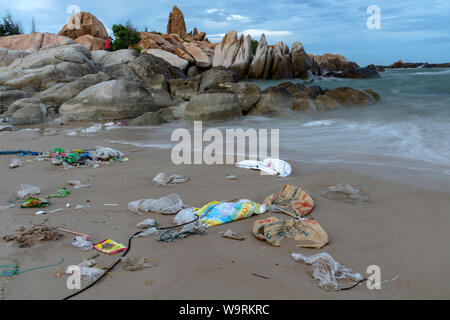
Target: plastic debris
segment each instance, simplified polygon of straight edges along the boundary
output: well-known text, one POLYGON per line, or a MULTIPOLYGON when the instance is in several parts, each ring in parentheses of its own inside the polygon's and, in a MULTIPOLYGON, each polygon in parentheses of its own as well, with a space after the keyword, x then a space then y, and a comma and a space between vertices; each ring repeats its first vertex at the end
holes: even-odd
POLYGON ((152 235, 156 235, 160 233, 156 227, 151 227, 147 229, 136 235, 135 238, 142 237, 147 237, 152 235))
POLYGON ((85 251, 88 251, 93 249, 93 243, 89 241, 86 240, 85 237, 81 236, 77 236, 76 238, 75 236, 75 240, 76 241, 72 242, 72 245, 81 249, 85 251))
POLYGON ((17 158, 13 158, 11 161, 11 163, 9 165, 10 168, 16 168, 21 166, 22 165, 22 161, 21 160, 17 158))
POLYGON ((188 181, 190 176, 174 175, 167 176, 163 171, 155 176, 153 180, 153 184, 158 185, 177 184, 184 183, 188 181))
POLYGON ((70 190, 64 188, 59 190, 58 190, 57 194, 47 196, 48 199, 53 198, 62 198, 66 197, 71 194, 70 190))
POLYGON ((127 250, 127 247, 124 245, 116 242, 110 239, 106 239, 96 244, 93 247, 97 250, 103 253, 105 253, 111 255, 115 254, 122 251, 127 250))
POLYGON ((329 242, 329 237, 325 230, 321 227, 317 221, 313 220, 282 220, 275 217, 270 217, 266 219, 255 221, 252 231, 255 237, 261 240, 264 240, 277 247, 281 246, 281 243, 284 238, 292 238, 297 241, 301 241, 303 243, 298 244, 297 247, 316 248, 321 248, 329 242))
POLYGON ((338 280, 345 279, 357 282, 363 280, 363 276, 359 273, 355 272, 349 268, 336 261, 332 256, 325 252, 324 252, 311 256, 305 256, 300 253, 292 253, 291 255, 295 261, 299 261, 312 266, 312 275, 313 279, 318 281, 321 288, 329 290, 330 289, 338 290, 338 280))
POLYGON ((88 208, 91 206, 89 205, 76 205, 74 209, 74 210, 78 210, 88 208))
POLYGON ((0 204, 0 211, 8 209, 17 206, 14 204, 10 204, 6 206, 1 206, 0 204))
POLYGON ((147 219, 141 222, 136 225, 139 229, 148 229, 148 228, 157 226, 156 220, 152 219, 147 219))
POLYGON ((178 194, 173 193, 165 197, 158 199, 148 199, 133 201, 128 204, 128 210, 134 212, 139 213, 139 209, 146 212, 155 212, 165 214, 175 214, 183 208, 183 204, 182 200, 178 194))
POLYGON ((22 199, 26 197, 27 196, 35 195, 40 193, 40 189, 38 187, 26 184, 21 184, 19 191, 17 193, 17 197, 22 199))
POLYGON ((92 126, 81 130, 81 133, 85 134, 96 133, 102 129, 102 125, 100 124, 96 124, 92 126))
POLYGON ((275 176, 284 177, 290 176, 292 172, 292 168, 290 164, 282 160, 278 159, 267 158, 263 161, 251 160, 245 160, 235 164, 239 168, 251 169, 255 170, 259 170, 266 174, 275 176))
POLYGON ((99 268, 86 267, 80 266, 80 272, 81 276, 89 278, 87 279, 92 282, 96 280, 101 277, 104 273, 105 271, 99 268))
POLYGON ((180 225, 196 220, 197 217, 195 213, 195 208, 186 208, 182 210, 174 217, 173 222, 176 225, 180 225))
POLYGON ((99 160, 108 161, 115 158, 118 159, 125 157, 123 153, 117 150, 107 147, 97 146, 95 151, 91 153, 95 159, 99 160))
POLYGON ((21 208, 37 208, 48 207, 50 204, 50 202, 46 200, 39 198, 31 197, 26 200, 26 201, 22 203, 21 208))
POLYGON ((281 212, 291 216, 295 218, 303 217, 309 214, 312 210, 314 206, 314 200, 304 191, 300 188, 292 185, 286 184, 278 194, 273 194, 267 197, 263 202, 274 212, 281 212))
POLYGON ((143 258, 134 258, 122 257, 121 260, 123 269, 127 271, 138 271, 142 270, 146 268, 149 268, 157 266, 157 265, 150 263, 147 259, 143 258))
POLYGON ((246 239, 246 237, 245 235, 234 231, 230 229, 227 230, 227 231, 223 233, 222 237, 230 239, 242 241, 246 239))
POLYGON ((238 180, 238 178, 234 175, 228 175, 224 177, 227 179, 232 180, 238 180))
POLYGON ((346 183, 342 183, 335 186, 330 187, 320 192, 321 197, 322 196, 333 200, 337 200, 349 203, 366 204, 368 203, 368 196, 361 192, 361 191, 346 183))
POLYGON ((215 226, 250 217, 254 214, 263 214, 266 210, 266 206, 257 203, 246 199, 241 199, 231 202, 225 202, 213 201, 205 205, 199 209, 195 212, 200 218, 202 222, 209 226, 215 226))
POLYGON ((93 267, 97 263, 95 259, 89 259, 87 260, 83 260, 80 264, 79 262, 78 266, 83 267, 93 267))

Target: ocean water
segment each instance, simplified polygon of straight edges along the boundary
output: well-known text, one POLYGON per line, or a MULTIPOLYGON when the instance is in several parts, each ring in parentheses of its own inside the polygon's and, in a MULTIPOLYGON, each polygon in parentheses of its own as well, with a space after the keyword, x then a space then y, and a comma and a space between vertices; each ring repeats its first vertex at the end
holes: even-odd
MULTIPOLYGON (((314 84, 329 88, 345 86, 362 89, 370 88, 380 94, 382 100, 374 105, 352 106, 333 111, 316 113, 296 113, 293 118, 246 117, 238 121, 223 122, 211 125, 222 130, 229 128, 279 129, 280 149, 280 159, 300 161, 312 170, 336 167, 341 167, 380 177, 443 191, 450 192, 450 69, 429 69, 386 70, 379 79, 358 80, 326 78, 314 81, 314 84)), ((184 124, 170 124, 165 126, 134 129, 121 129, 122 133, 115 131, 116 142, 133 144, 142 147, 170 148, 177 143, 170 143, 171 132, 178 127, 191 127, 184 124), (124 134, 125 130, 134 134, 124 134)), ((255 81, 263 89, 283 81, 255 81)))

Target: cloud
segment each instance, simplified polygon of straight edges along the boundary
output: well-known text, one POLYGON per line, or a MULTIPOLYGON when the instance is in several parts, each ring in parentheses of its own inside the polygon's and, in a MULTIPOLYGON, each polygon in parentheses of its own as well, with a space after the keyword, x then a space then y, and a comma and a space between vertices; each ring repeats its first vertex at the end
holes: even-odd
POLYGON ((285 30, 277 31, 277 30, 257 29, 248 29, 241 32, 242 33, 246 35, 249 35, 253 38, 259 38, 263 33, 267 36, 278 37, 289 36, 293 35, 293 32, 285 30))
POLYGON ((251 18, 240 15, 236 14, 231 14, 230 16, 226 17, 226 20, 230 21, 234 21, 249 22, 251 18))
POLYGON ((217 8, 211 8, 213 9, 208 9, 207 8, 206 13, 211 14, 219 11, 219 9, 217 8))

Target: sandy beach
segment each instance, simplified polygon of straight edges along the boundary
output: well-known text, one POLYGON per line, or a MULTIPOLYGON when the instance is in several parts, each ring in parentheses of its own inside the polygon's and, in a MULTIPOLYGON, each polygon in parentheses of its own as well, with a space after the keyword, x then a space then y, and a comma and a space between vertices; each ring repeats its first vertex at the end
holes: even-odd
MULTIPOLYGON (((79 168, 65 169, 53 166, 50 161, 37 162, 33 156, 22 157, 23 165, 12 170, 8 166, 13 156, 0 156, 0 205, 6 205, 8 200, 14 197, 21 183, 39 186, 42 195, 53 194, 65 185, 66 181, 75 179, 90 184, 90 188, 71 189, 72 194, 65 198, 53 199, 49 210, 65 208, 54 214, 34 215, 39 209, 23 209, 16 207, 0 211, 0 237, 13 233, 21 226, 29 227, 34 224, 44 224, 89 234, 94 242, 109 238, 126 245, 129 237, 137 231, 136 223, 148 218, 156 219, 160 226, 171 226, 173 217, 152 213, 140 215, 127 210, 127 202, 147 198, 157 198, 173 193, 179 193, 185 205, 199 207, 211 201, 245 198, 261 202, 270 194, 277 192, 287 183, 302 187, 315 199, 315 207, 310 216, 318 221, 330 236, 330 243, 321 249, 298 248, 293 240, 285 239, 280 247, 275 247, 254 237, 251 231, 254 221, 263 217, 277 216, 285 219, 289 216, 269 212, 262 215, 208 229, 205 235, 194 235, 168 243, 157 241, 160 236, 134 239, 128 257, 145 257, 158 266, 135 272, 126 272, 119 266, 92 288, 79 295, 75 299, 303 299, 449 299, 450 294, 448 266, 450 262, 448 252, 450 216, 450 197, 448 192, 439 192, 385 180, 342 169, 327 169, 307 167, 300 163, 292 162, 293 174, 286 178, 263 176, 259 172, 236 168, 231 165, 173 165, 170 159, 170 151, 113 144, 103 136, 68 136, 60 134, 44 136, 34 131, 4 132, 0 136, 0 147, 3 151, 20 149, 42 151, 49 150, 56 146, 70 150, 74 148, 93 148, 98 145, 115 148, 125 153, 129 161, 112 163, 95 168, 79 168), (363 284, 349 291, 328 292, 320 288, 311 277, 306 266, 293 260, 290 255, 293 251, 309 255, 326 251, 341 263, 366 276, 366 268, 370 265, 381 266, 381 280, 398 279, 383 284, 381 290, 370 290, 363 284), (359 205, 340 202, 322 197, 318 193, 325 188, 345 181, 369 195, 369 205, 359 205), (190 181, 178 185, 158 186, 152 184, 153 177, 161 171, 171 174, 190 175, 190 181), (222 238, 220 232, 231 228, 248 236, 243 242, 222 238), (75 205, 90 203, 90 208, 74 210, 75 205), (239 180, 227 180, 225 175, 236 175, 239 180), (251 274, 263 275, 268 280, 251 274)), ((3 293, 3 299, 61 299, 75 292, 66 288, 67 275, 58 278, 56 273, 91 256, 95 251, 84 252, 72 245, 73 235, 65 234, 61 240, 39 244, 28 248, 18 248, 15 244, 2 242, 0 249, 1 264, 11 263, 4 257, 12 256, 18 260, 21 270, 58 263, 64 257, 64 262, 58 266, 27 272, 10 278, 3 293)), ((112 256, 102 254, 97 258, 98 266, 109 266, 120 258, 120 253, 112 256)))

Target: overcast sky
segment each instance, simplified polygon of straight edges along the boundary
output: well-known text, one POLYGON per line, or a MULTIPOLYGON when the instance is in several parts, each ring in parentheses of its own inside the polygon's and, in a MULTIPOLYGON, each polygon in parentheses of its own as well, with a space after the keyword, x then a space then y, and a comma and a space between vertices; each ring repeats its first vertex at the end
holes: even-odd
POLYGON ((184 13, 188 31, 196 27, 201 31, 205 31, 210 41, 220 41, 223 34, 231 30, 250 35, 258 40, 261 33, 265 33, 270 44, 282 41, 290 45, 296 40, 302 42, 307 52, 315 54, 339 53, 363 66, 371 63, 387 65, 399 59, 414 62, 450 62, 450 0, 368 0, 260 0, 256 1, 240 0, 116 0, 0 0, 0 9, 9 10, 15 19, 21 21, 26 33, 31 32, 31 21, 34 16, 38 31, 57 33, 65 23, 73 7, 77 6, 83 11, 90 12, 103 22, 110 33, 113 24, 124 23, 129 17, 136 26, 142 28, 147 25, 150 30, 165 32, 169 14, 173 5, 177 5, 184 13), (377 5, 381 11, 381 29, 369 29, 366 22, 370 15, 366 9, 371 5, 377 5))

